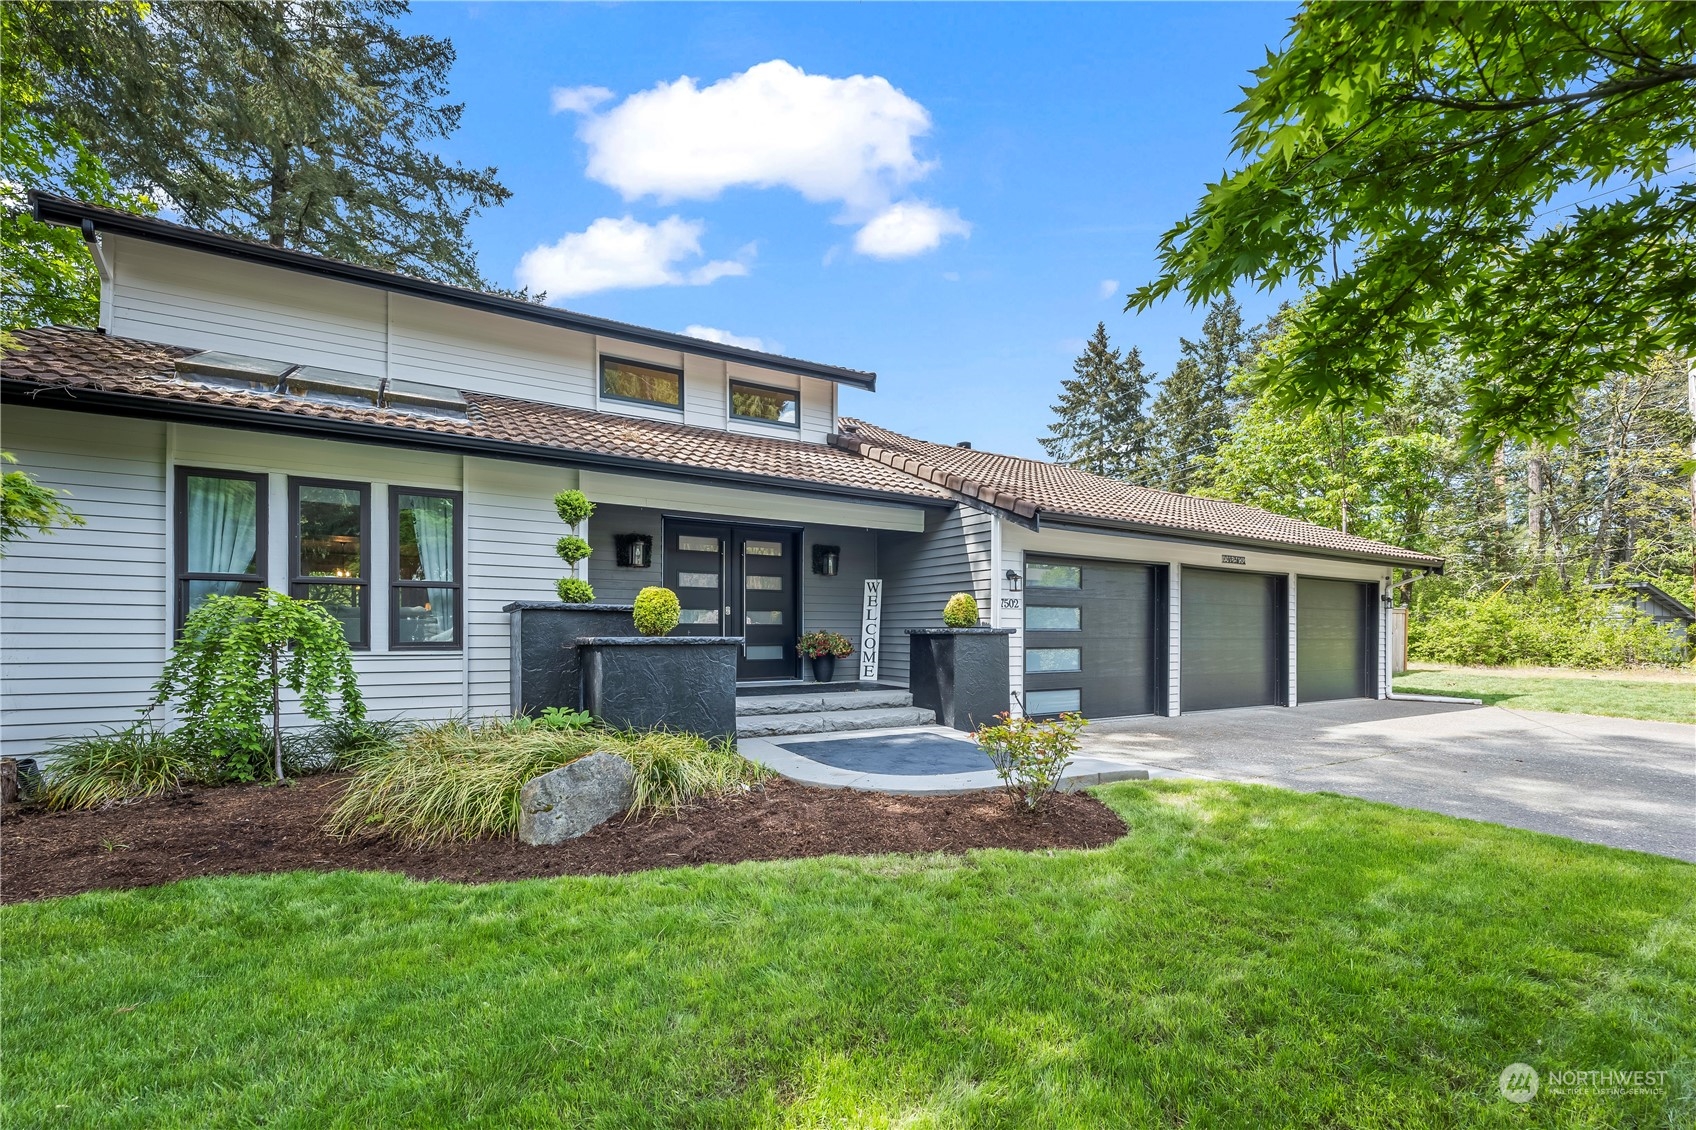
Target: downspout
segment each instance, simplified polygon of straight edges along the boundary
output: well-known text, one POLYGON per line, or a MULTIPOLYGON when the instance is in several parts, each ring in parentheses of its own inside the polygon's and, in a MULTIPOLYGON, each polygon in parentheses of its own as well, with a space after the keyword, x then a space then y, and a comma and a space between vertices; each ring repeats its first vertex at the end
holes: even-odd
POLYGON ((110 331, 111 292, 114 280, 114 271, 109 254, 96 230, 92 220, 84 219, 81 225, 81 232, 96 269, 100 284, 98 327, 101 331, 110 331))

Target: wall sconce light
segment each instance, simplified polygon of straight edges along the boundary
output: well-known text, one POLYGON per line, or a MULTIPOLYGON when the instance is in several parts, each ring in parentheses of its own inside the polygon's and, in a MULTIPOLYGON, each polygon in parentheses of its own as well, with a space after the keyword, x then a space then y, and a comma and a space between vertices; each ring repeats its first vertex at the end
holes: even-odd
POLYGON ((818 575, 832 577, 838 575, 840 562, 840 550, 839 546, 823 545, 814 545, 812 552, 812 572, 818 575))
POLYGON ((622 534, 615 537, 616 555, 616 562, 619 567, 636 568, 649 568, 652 560, 652 537, 645 534, 622 534))
POLYGON ((1017 571, 1009 568, 1005 573, 1005 578, 1010 592, 1016 592, 1020 591, 1022 580, 1022 575, 1017 571))

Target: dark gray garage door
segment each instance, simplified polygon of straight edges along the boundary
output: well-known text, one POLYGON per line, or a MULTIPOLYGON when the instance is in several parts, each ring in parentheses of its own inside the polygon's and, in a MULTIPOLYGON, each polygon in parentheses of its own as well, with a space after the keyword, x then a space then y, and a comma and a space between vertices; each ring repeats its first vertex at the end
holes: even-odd
POLYGON ((1376 586, 1357 582, 1298 577, 1296 607, 1297 629, 1297 701, 1306 702, 1370 696, 1370 612, 1376 586))
POLYGON ((1286 578, 1281 576, 1185 568, 1181 575, 1181 645, 1180 700, 1183 711, 1284 703, 1286 696, 1286 578))
POLYGON ((1024 594, 1024 707, 1028 714, 1042 716, 1077 710, 1087 717, 1110 717, 1153 713, 1160 709, 1160 654, 1163 647, 1159 611, 1163 598, 1160 574, 1156 567, 1080 559, 1030 557, 1026 559, 1024 594))

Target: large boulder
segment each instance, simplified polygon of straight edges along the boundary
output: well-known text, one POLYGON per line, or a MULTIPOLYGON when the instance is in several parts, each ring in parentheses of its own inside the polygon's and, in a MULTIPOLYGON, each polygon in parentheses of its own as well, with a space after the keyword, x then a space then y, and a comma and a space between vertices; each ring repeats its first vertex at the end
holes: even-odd
POLYGON ((633 801, 635 768, 625 759, 612 753, 597 752, 526 782, 520 796, 519 840, 530 845, 549 845, 580 836, 627 810, 633 801))

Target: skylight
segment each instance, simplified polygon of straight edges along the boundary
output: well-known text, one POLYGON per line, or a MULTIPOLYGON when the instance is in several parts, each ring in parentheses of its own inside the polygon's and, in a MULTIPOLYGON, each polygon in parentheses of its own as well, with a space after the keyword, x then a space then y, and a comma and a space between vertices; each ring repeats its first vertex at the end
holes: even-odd
POLYGON ((315 366, 307 366, 216 351, 205 351, 176 361, 177 376, 207 386, 278 395, 323 404, 465 419, 468 404, 456 389, 420 382, 378 377, 315 366))

